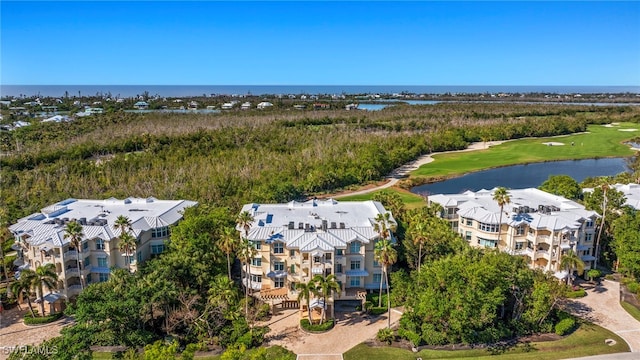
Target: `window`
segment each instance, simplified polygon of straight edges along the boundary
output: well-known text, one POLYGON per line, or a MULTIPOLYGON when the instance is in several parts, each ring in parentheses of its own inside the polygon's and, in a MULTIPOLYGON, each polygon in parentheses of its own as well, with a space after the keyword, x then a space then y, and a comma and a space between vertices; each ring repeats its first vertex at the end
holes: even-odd
POLYGON ((251 263, 252 266, 256 266, 260 267, 261 265, 261 258, 252 258, 251 263))
POLYGON ((107 258, 105 257, 100 257, 96 259, 98 260, 97 261, 98 267, 108 267, 107 258))
POLYGON ((585 236, 585 242, 589 242, 592 241, 593 234, 589 233, 586 233, 585 236))
POLYGON ((155 255, 164 252, 165 248, 165 245, 163 244, 151 244, 151 254, 155 255))
POLYGON ((521 236, 525 235, 525 226, 518 226, 515 228, 516 234, 516 236, 521 236))
POLYGON ((274 254, 283 254, 284 252, 284 244, 280 242, 277 242, 273 244, 273 250, 274 254))
POLYGON ((350 266, 351 270, 359 270, 361 268, 361 264, 360 260, 353 260, 350 262, 350 266))
POLYGON ((99 282, 105 282, 109 280, 109 274, 101 273, 99 275, 99 282))
POLYGON ((373 266, 376 267, 381 267, 381 265, 378 261, 374 259, 373 262, 373 266))
POLYGON ((478 243, 482 246, 493 248, 497 247, 497 240, 493 240, 489 239, 478 238, 478 243))
POLYGON ((89 250, 89 243, 85 241, 85 242, 82 243, 82 251, 85 252, 89 250))
POLYGON ((350 277, 350 286, 355 287, 359 287, 360 285, 360 277, 350 277))
POLYGON ((284 279, 282 278, 278 278, 280 279, 274 279, 274 288, 283 288, 284 286, 284 279))
POLYGON ((261 241, 251 241, 251 242, 256 250, 261 250, 261 241))
POLYGON ((373 274, 373 283, 379 283, 377 284, 381 283, 382 277, 382 275, 380 274, 373 274))
POLYGON ((295 257, 296 253, 295 255, 295 250, 290 250, 289 255, 290 253, 290 257, 295 257))
POLYGON ((594 227, 594 223, 593 220, 588 220, 585 222, 585 226, 588 228, 590 228, 594 227))
POLYGON ((318 263, 321 262, 321 257, 319 256, 315 256, 313 259, 314 263, 318 263))
MULTIPOLYGON (((135 256, 131 255, 129 256, 128 257, 128 264, 133 264, 134 262, 134 257, 135 256)), ((141 261, 140 259, 139 261, 141 261)))
POLYGON ((467 226, 472 226, 473 224, 473 220, 469 218, 467 218, 466 217, 465 222, 467 226))
POLYGON ((285 266, 284 262, 277 261, 273 263, 273 270, 276 271, 284 271, 285 267, 285 266))
POLYGON ((467 241, 471 241, 472 239, 472 232, 470 231, 466 231, 465 234, 465 240, 467 241))
POLYGON ((326 253, 325 256, 325 260, 326 260, 330 261, 332 257, 332 254, 330 253, 326 253))
POLYGON ((524 243, 522 242, 516 242, 515 247, 516 250, 522 250, 524 247, 524 243))
POLYGON ((91 274, 88 274, 86 277, 86 281, 88 284, 91 283, 92 279, 91 278, 91 274))
POLYGON ((458 227, 458 221, 452 221, 451 224, 452 229, 455 231, 458 227))
POLYGON ((342 249, 336 249, 336 256, 340 256, 344 255, 344 250, 342 249))
POLYGON ((296 284, 295 282, 291 282, 290 285, 290 291, 294 291, 298 290, 296 288, 296 284))
POLYGON ((292 264, 290 267, 290 273, 295 274, 296 272, 295 264, 292 264))
POLYGON ((142 262, 142 252, 138 251, 140 252, 137 252, 137 262, 142 262))
POLYGON ((105 244, 103 239, 96 239, 96 249, 99 250, 104 250, 105 248, 105 244))
POLYGON ((255 283, 261 283, 261 277, 262 279, 261 275, 251 275, 250 277, 252 282, 255 283))
POLYGON ((361 246, 360 242, 355 241, 351 243, 350 244, 350 253, 360 253, 360 250, 361 246))
POLYGON ((535 230, 533 228, 529 228, 528 231, 528 235, 534 236, 535 234, 535 230))
POLYGON ((85 257, 87 258, 84 258, 83 264, 85 269, 90 266, 91 266, 91 258, 89 257, 85 257))
POLYGON ((527 248, 533 250, 533 243, 532 241, 528 241, 527 244, 527 248))
POLYGON ((167 237, 169 232, 168 227, 164 226, 166 227, 161 227, 152 229, 152 238, 163 238, 167 237))
POLYGON ((482 231, 487 232, 497 233, 499 228, 500 227, 496 224, 480 223, 479 221, 478 225, 478 229, 482 231))
POLYGON ((342 271, 342 264, 336 264, 336 273, 342 273, 343 269, 342 271))

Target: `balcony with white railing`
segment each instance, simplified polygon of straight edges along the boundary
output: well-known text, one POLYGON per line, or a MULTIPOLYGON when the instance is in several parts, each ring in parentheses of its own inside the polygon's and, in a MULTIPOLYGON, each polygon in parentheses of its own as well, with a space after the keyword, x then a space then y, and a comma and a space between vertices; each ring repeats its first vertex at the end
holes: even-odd
POLYGON ((538 243, 542 243, 551 244, 551 237, 548 235, 538 235, 537 237, 537 241, 538 243))
POLYGON ((69 250, 63 253, 63 257, 66 259, 77 259, 78 255, 78 252, 75 250, 69 250))
POLYGON ((73 267, 65 269, 65 276, 69 277, 76 276, 80 276, 80 272, 78 268, 76 267, 73 267))
POLYGON ((550 260, 550 254, 548 250, 537 250, 535 254, 535 258, 537 259, 542 258, 548 260, 550 260))

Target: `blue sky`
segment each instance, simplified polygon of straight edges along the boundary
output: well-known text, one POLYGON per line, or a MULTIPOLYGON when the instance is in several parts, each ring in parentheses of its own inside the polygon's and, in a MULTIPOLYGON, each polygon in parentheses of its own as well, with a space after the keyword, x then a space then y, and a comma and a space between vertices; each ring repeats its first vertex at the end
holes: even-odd
POLYGON ((0 83, 18 85, 240 85, 592 85, 640 85, 640 2, 524 2, 514 1, 492 2, 415 2, 393 1, 322 2, 300 1, 225 2, 220 1, 174 2, 167 1, 115 2, 48 1, 43 2, 1 0, 0 5, 0 71, 0 83))

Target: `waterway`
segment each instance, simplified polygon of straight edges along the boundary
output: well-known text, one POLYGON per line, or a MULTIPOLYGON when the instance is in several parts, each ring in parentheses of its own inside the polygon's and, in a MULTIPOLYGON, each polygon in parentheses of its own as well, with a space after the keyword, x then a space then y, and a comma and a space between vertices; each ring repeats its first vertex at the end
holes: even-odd
POLYGON ((422 185, 412 188, 411 192, 422 195, 454 193, 460 193, 468 190, 477 191, 481 189, 492 189, 499 186, 510 188, 521 188, 538 187, 552 175, 569 175, 577 181, 581 182, 588 177, 605 176, 610 176, 625 172, 630 171, 626 163, 626 158, 603 158, 599 159, 570 160, 517 165, 479 171, 436 183, 422 185))

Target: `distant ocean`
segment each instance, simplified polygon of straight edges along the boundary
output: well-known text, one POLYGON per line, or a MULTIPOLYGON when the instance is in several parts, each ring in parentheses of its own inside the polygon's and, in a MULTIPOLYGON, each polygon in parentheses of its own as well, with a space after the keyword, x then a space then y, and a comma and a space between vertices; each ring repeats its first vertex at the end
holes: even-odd
POLYGON ((500 93, 553 93, 557 94, 620 93, 640 93, 640 86, 429 86, 375 85, 371 86, 355 85, 0 85, 0 96, 44 96, 59 97, 64 96, 66 92, 70 96, 81 96, 108 95, 122 97, 131 97, 147 93, 152 96, 175 97, 223 95, 235 95, 320 94, 386 94, 403 93, 425 94, 500 93))

